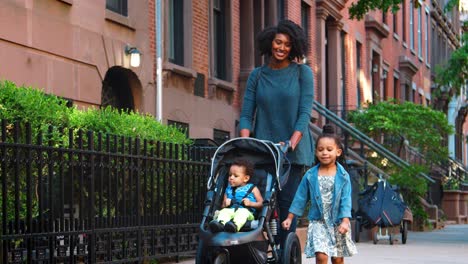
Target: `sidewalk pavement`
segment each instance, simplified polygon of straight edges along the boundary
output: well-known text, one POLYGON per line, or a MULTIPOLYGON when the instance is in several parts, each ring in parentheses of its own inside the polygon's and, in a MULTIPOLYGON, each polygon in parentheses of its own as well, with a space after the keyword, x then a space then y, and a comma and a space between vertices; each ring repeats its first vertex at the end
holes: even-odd
MULTIPOLYGON (((468 263, 468 224, 463 225, 447 225, 442 229, 432 231, 420 232, 408 232, 407 244, 401 244, 401 239, 399 235, 396 236, 397 241, 391 246, 387 240, 381 240, 375 245, 370 241, 357 243, 358 255, 344 259, 346 264, 437 264, 443 263, 445 264, 464 264, 468 263)), ((314 258, 308 259, 303 255, 302 263, 316 263, 314 258)), ((194 259, 178 262, 184 264, 191 264, 195 263, 194 259)))

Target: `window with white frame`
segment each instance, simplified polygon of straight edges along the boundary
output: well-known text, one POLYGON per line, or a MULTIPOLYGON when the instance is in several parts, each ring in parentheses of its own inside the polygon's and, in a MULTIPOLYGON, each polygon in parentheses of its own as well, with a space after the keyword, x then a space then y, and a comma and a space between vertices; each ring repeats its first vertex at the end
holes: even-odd
POLYGON ((213 73, 214 77, 218 79, 227 81, 231 81, 231 49, 231 28, 230 17, 231 0, 213 0, 212 2, 213 11, 212 9, 213 32, 213 68, 214 72, 213 73))

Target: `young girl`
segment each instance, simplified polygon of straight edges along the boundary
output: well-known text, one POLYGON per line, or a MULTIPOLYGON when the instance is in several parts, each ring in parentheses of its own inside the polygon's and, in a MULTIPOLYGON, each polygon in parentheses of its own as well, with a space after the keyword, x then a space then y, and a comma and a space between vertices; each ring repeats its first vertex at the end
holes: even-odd
POLYGON ((284 229, 289 229, 294 216, 302 216, 307 202, 310 201, 310 206, 308 216, 310 223, 308 227, 308 235, 305 249, 305 253, 308 258, 315 257, 318 264, 328 263, 328 257, 331 257, 332 263, 335 264, 344 263, 344 257, 352 256, 357 253, 356 247, 351 239, 350 228, 351 206, 351 184, 349 175, 343 167, 337 162, 337 158, 342 155, 342 151, 340 139, 335 135, 333 127, 325 125, 321 136, 317 139, 315 155, 320 163, 307 171, 302 180, 296 193, 287 218, 282 224, 284 229))

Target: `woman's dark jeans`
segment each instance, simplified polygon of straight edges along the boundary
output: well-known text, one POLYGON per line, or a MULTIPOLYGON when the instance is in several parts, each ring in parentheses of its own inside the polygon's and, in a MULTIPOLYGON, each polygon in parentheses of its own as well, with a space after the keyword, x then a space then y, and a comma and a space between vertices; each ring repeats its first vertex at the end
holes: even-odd
POLYGON ((281 223, 287 218, 289 211, 290 206, 293 200, 296 193, 298 187, 303 176, 309 167, 302 165, 292 165, 287 182, 280 192, 278 194, 279 215, 280 221, 279 233, 280 243, 282 247, 286 239, 288 233, 296 231, 297 223, 296 217, 294 217, 289 230, 285 230, 281 227, 281 223))

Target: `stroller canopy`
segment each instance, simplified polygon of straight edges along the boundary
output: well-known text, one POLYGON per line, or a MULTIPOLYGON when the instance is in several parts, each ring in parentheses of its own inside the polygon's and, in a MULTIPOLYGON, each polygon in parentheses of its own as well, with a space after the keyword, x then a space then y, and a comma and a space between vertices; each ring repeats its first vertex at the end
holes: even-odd
POLYGON ((229 165, 237 158, 243 158, 252 162, 255 166, 255 168, 264 167, 264 168, 269 167, 273 169, 269 172, 274 175, 279 183, 284 182, 283 178, 287 177, 290 167, 289 161, 287 160, 286 155, 282 152, 280 148, 270 141, 261 140, 253 138, 234 138, 222 144, 216 151, 213 157, 212 162, 210 176, 207 187, 210 189, 219 167, 229 165))

